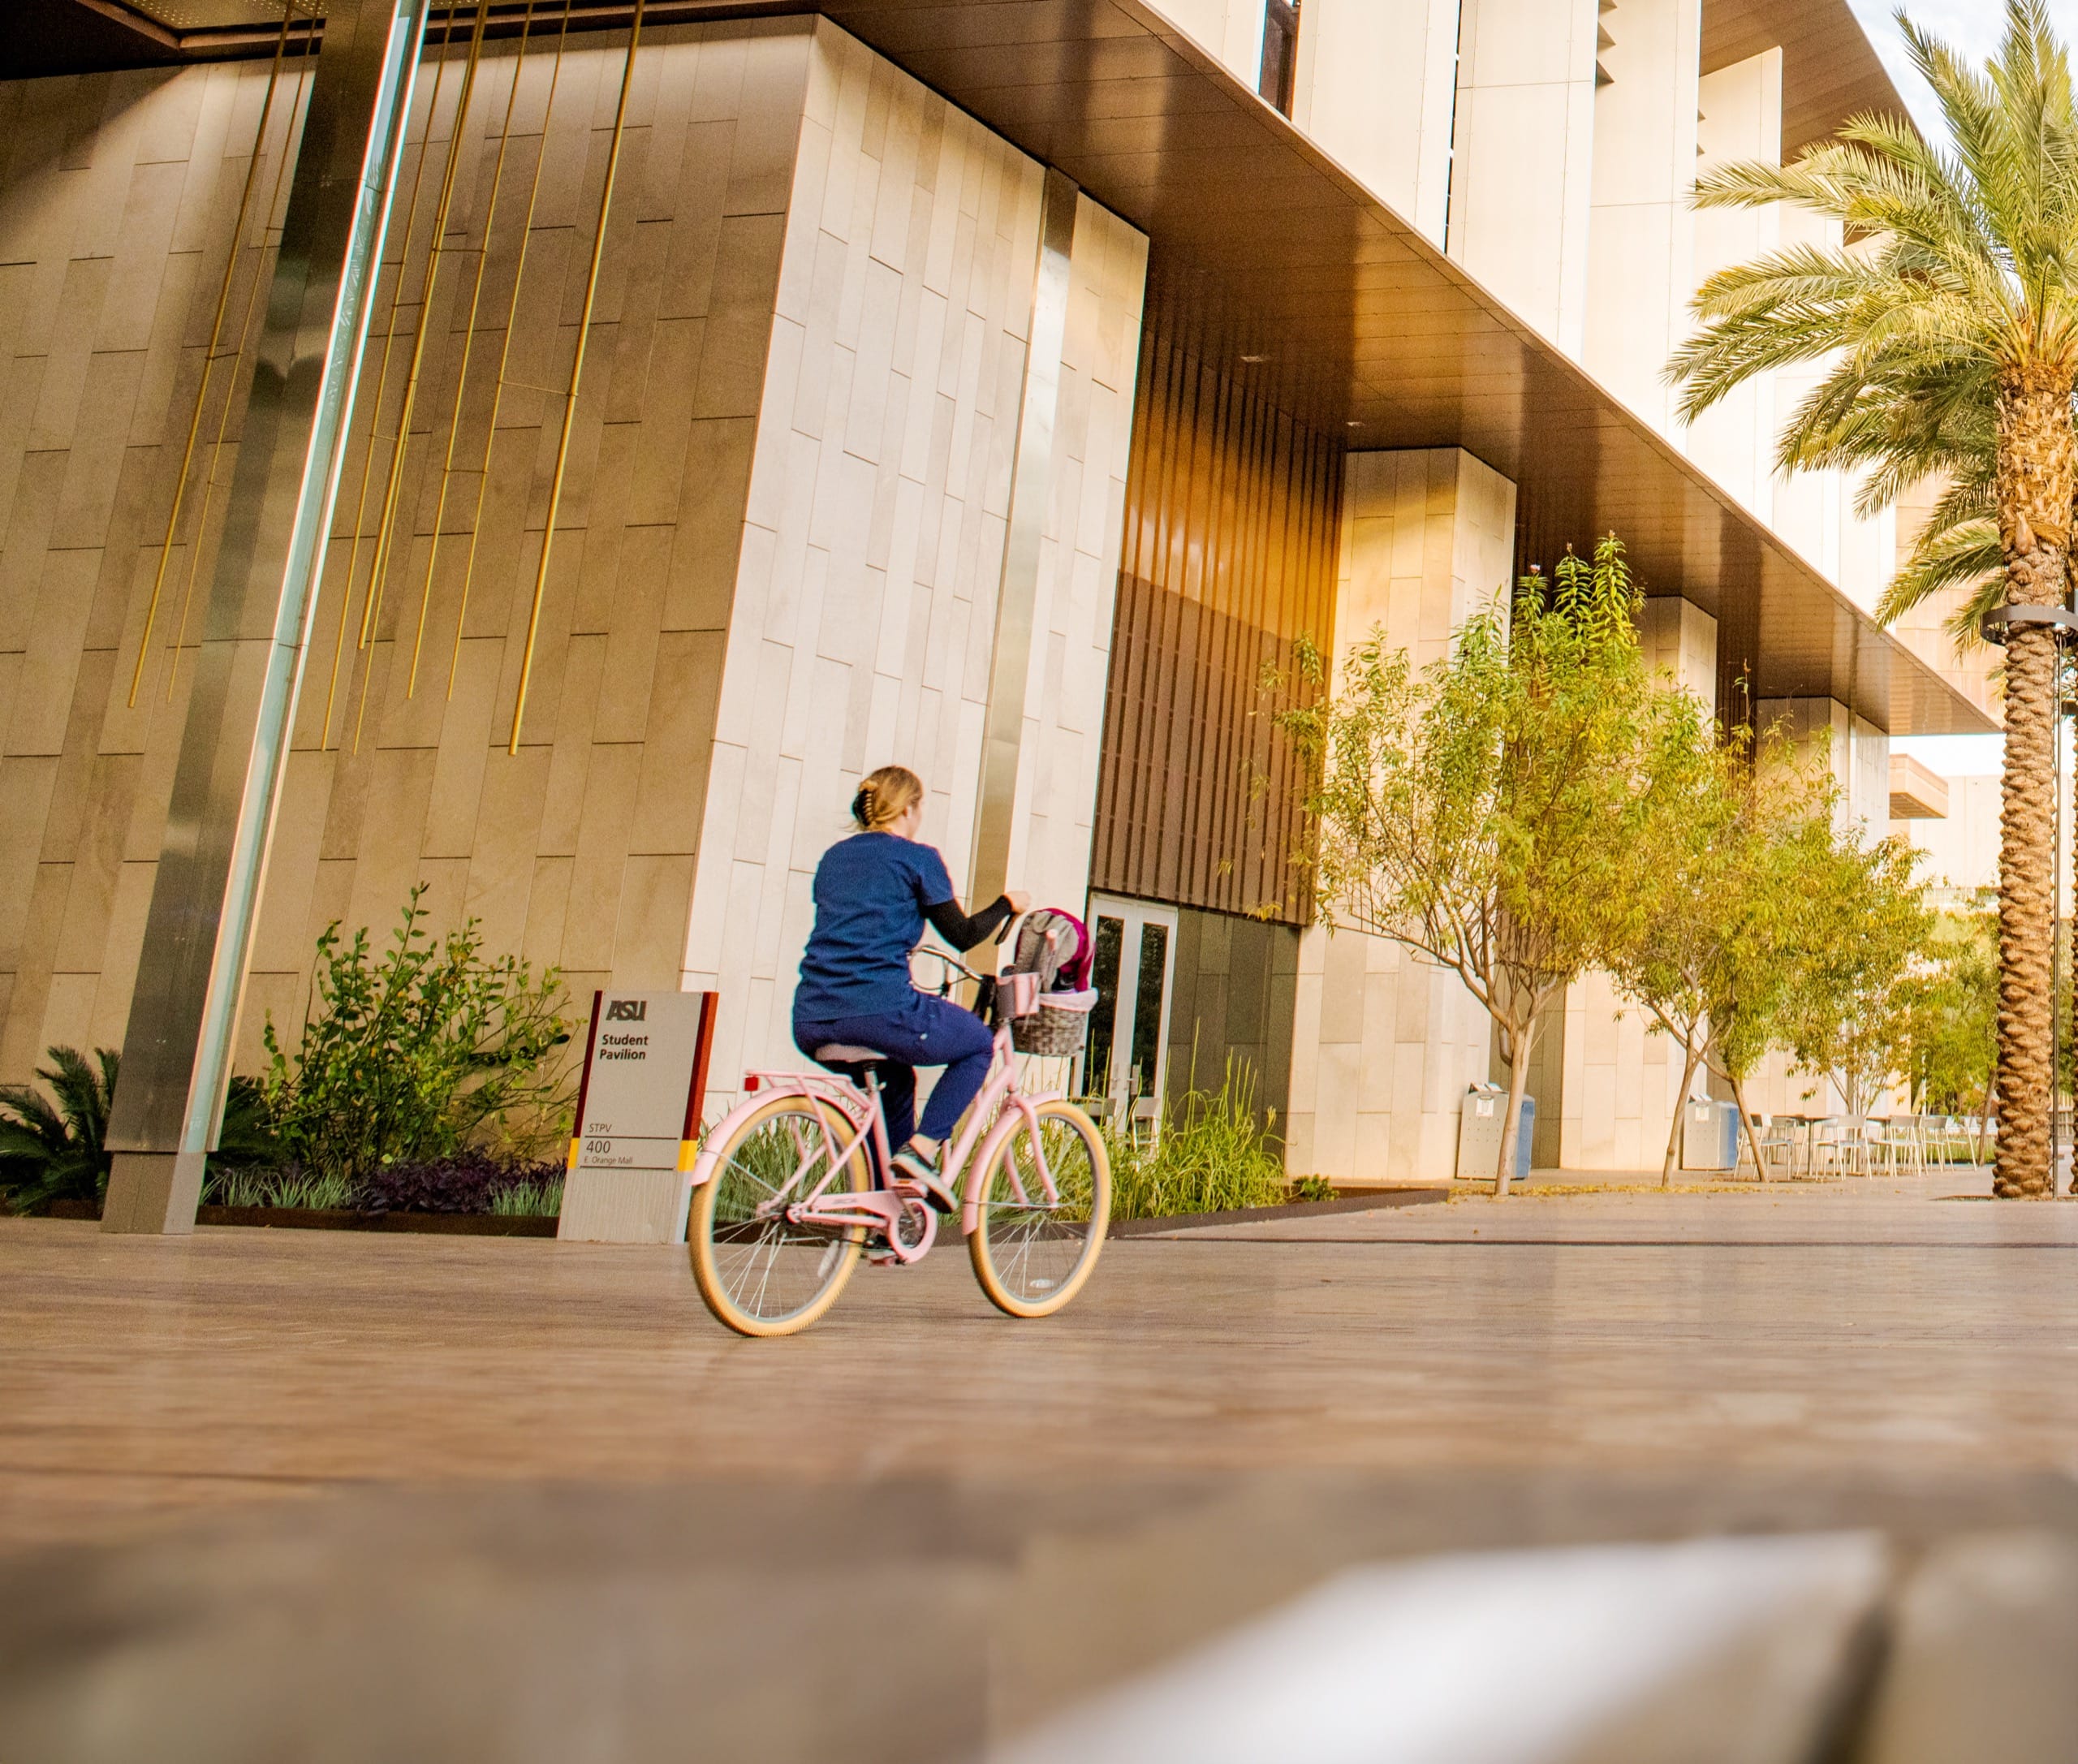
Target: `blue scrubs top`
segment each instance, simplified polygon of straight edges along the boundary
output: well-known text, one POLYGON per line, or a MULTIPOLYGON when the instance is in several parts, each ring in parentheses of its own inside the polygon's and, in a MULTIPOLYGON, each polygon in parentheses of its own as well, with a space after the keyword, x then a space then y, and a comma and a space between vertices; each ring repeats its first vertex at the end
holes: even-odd
POLYGON ((793 1013, 795 1022, 819 1023, 903 1009, 915 994, 908 958, 924 937, 925 908, 953 900, 954 891, 942 856, 933 847, 890 834, 875 832, 856 835, 830 848, 818 865, 813 885, 816 922, 804 955, 793 1013))

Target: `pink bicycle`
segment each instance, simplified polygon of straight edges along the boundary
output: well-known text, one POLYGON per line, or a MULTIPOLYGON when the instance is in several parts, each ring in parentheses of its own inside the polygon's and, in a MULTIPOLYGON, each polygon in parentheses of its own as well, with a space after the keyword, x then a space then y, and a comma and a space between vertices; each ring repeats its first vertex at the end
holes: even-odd
MULTIPOLYGON (((933 1247, 938 1217, 915 1184, 879 1184, 874 1173, 890 1167, 890 1149, 876 1067, 888 1056, 873 1048, 835 1044, 817 1050, 817 1058, 865 1066, 863 1088, 836 1073, 755 1072, 746 1076, 744 1101, 711 1132, 694 1166, 688 1240, 693 1273, 704 1300, 719 1321, 746 1336, 779 1336, 804 1330, 830 1310, 864 1253, 884 1262, 915 1263, 933 1247)), ((1104 1143, 1089 1116, 1057 1093, 1028 1094, 1020 1089, 1008 1022, 999 1020, 989 1076, 944 1158, 946 1183, 962 1200, 960 1223, 979 1284, 999 1309, 1021 1319, 1047 1316, 1063 1309, 1086 1284, 1106 1239, 1111 1180, 1104 1143)), ((919 951, 972 981, 979 977, 936 951, 919 951)))

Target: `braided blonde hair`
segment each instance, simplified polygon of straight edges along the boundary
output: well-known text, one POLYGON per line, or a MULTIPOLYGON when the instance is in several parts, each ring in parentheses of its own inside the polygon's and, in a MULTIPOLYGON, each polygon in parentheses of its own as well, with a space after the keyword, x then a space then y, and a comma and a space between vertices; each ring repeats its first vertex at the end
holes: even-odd
POLYGON ((907 767, 890 765, 878 769, 864 778, 852 800, 851 813, 863 832, 884 830, 924 796, 922 781, 907 767))

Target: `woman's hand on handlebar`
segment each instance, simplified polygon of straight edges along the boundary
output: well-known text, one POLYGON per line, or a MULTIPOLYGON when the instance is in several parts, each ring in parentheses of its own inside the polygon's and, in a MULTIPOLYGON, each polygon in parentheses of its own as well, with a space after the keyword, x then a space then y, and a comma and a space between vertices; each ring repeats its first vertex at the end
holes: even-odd
POLYGON ((1014 891, 1006 891, 1005 898, 1009 904, 1014 915, 1022 915, 1028 910, 1030 906, 1030 896, 1027 893, 1014 891))

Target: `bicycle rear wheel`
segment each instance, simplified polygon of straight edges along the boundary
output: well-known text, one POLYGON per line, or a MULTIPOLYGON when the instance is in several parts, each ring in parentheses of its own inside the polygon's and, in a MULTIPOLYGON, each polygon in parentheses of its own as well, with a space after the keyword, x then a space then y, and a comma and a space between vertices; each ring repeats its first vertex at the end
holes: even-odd
MULTIPOLYGON (((865 1236, 864 1227, 829 1228, 792 1224, 775 1208, 761 1212, 783 1193, 789 1202, 806 1199, 824 1180, 830 1153, 822 1124, 839 1146, 850 1136, 851 1126, 834 1104, 798 1095, 780 1095, 752 1115, 720 1154, 714 1175, 695 1193, 687 1236, 692 1270, 702 1296, 718 1320, 745 1336, 769 1337, 792 1334, 815 1322, 831 1307, 857 1264, 865 1236)), ((826 1192, 864 1192, 873 1185, 862 1149, 837 1173, 826 1192)))
POLYGON ((1111 1178, 1103 1141, 1086 1115, 1069 1103, 1056 1101, 1037 1105, 1038 1136, 1058 1202, 1047 1205, 1031 1129, 1021 1124, 1007 1136, 981 1178, 978 1224, 969 1239, 971 1257, 978 1282, 991 1301, 1009 1315, 1030 1319, 1060 1310, 1080 1291, 1095 1266, 1108 1227, 1111 1178))

